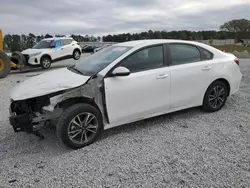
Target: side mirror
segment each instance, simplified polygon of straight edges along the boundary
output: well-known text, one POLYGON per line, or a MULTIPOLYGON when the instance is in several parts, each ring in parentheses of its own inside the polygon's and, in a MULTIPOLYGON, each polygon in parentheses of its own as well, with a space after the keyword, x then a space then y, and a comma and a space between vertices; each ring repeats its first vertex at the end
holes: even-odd
POLYGON ((130 73, 129 69, 128 69, 125 67, 120 66, 120 67, 115 68, 112 73, 111 75, 114 76, 126 76, 130 75, 130 73))

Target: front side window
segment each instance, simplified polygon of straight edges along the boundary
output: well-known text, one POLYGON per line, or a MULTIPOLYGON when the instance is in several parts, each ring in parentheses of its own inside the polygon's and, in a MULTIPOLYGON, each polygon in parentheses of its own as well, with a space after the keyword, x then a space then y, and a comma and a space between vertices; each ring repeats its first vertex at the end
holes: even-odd
POLYGON ((135 72, 138 72, 146 70, 154 69, 163 67, 164 62, 163 55, 163 47, 161 46, 156 46, 152 47, 149 47, 141 50, 135 53, 123 61, 120 66, 123 66, 129 69, 131 73, 135 72))
POLYGON ((52 48, 53 44, 55 41, 53 40, 43 40, 41 41, 31 48, 36 49, 41 49, 52 48))
POLYGON ((90 76, 94 75, 99 72, 106 67, 111 63, 129 50, 131 49, 131 47, 117 46, 110 46, 89 56, 76 64, 73 68, 80 72, 84 75, 90 76))
POLYGON ((201 61, 201 56, 200 52, 198 48, 192 45, 184 44, 169 44, 170 53, 172 62, 172 65, 178 65, 195 62, 200 61, 201 61))

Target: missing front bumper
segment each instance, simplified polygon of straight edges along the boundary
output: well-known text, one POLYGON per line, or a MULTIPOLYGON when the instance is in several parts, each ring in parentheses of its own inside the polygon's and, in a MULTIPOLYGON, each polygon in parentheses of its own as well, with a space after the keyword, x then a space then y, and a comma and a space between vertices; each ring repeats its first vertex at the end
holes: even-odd
POLYGON ((10 123, 12 126, 15 132, 25 131, 29 132, 32 131, 33 127, 33 126, 31 122, 31 118, 29 114, 23 114, 19 115, 11 115, 9 118, 10 123))

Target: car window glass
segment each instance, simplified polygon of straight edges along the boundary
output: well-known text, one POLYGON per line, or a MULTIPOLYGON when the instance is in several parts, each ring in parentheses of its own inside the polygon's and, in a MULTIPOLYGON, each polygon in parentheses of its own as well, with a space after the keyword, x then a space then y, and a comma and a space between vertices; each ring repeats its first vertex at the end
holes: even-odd
POLYGON ((59 40, 55 40, 51 42, 51 46, 54 47, 60 47, 61 45, 61 41, 59 40))
POLYGON ((129 50, 131 49, 131 47, 117 46, 111 46, 95 53, 85 58, 77 63, 76 64, 74 68, 81 72, 85 75, 89 75, 91 76, 99 72, 111 63, 129 50))
POLYGON ((203 60, 208 60, 213 59, 213 54, 207 50, 206 50, 202 48, 201 50, 203 54, 203 60))
POLYGON ((63 39, 63 45, 67 45, 71 43, 73 41, 70 39, 63 39))
POLYGON ((169 45, 171 57, 172 63, 172 65, 177 65, 189 63, 200 61, 201 61, 201 56, 200 52, 198 48, 192 45, 180 44, 171 44, 169 45))
POLYGON ((123 61, 121 65, 129 69, 131 73, 132 72, 136 72, 153 69, 159 68, 163 67, 163 47, 161 46, 153 46, 155 47, 150 47, 139 51, 134 54, 123 61))

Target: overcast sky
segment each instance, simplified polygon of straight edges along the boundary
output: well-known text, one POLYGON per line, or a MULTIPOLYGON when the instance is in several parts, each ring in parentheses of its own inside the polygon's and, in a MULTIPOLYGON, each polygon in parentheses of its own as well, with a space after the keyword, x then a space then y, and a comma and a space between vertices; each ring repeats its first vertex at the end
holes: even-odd
POLYGON ((155 30, 180 30, 184 29, 189 30, 208 30, 213 29, 217 30, 221 24, 232 19, 238 19, 243 18, 250 19, 250 0, 0 0, 0 28, 5 33, 27 34, 31 32, 35 34, 44 34, 48 33, 53 34, 85 34, 102 35, 127 32, 135 32, 146 31, 150 29, 155 30))

